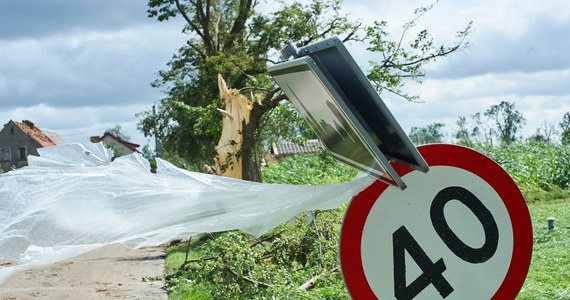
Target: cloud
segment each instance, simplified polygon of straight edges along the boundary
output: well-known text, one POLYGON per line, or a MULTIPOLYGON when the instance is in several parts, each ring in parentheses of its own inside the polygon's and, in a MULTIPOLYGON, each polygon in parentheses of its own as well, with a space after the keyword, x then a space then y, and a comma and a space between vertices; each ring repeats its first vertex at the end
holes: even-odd
POLYGON ((155 73, 164 67, 174 51, 183 41, 183 36, 176 30, 167 31, 158 26, 142 25, 117 31, 105 32, 94 31, 78 34, 52 35, 43 38, 0 41, 0 102, 7 103, 8 107, 25 106, 43 103, 59 106, 107 105, 118 103, 129 103, 152 102, 160 97, 159 92, 148 85, 156 78, 155 73))
POLYGON ((43 128, 51 129, 62 135, 69 142, 86 142, 90 135, 101 135, 105 129, 111 128, 118 124, 130 135, 135 143, 146 144, 146 139, 136 129, 137 120, 134 114, 149 109, 153 102, 164 97, 159 90, 149 86, 156 78, 156 72, 165 68, 172 55, 185 41, 186 37, 182 34, 183 20, 177 19, 162 23, 146 17, 146 1, 117 0, 111 1, 28 0, 24 1, 5 1, 0 12, 0 102, 3 108, 0 112, 0 118, 4 123, 11 119, 16 120, 28 119, 43 128))
POLYGON ((482 36, 475 36, 472 41, 473 47, 443 60, 441 64, 434 70, 427 69, 430 77, 437 78, 450 78, 465 77, 484 74, 495 73, 524 72, 537 72, 553 70, 561 70, 570 68, 570 56, 566 55, 570 47, 570 39, 567 38, 567 34, 570 30, 570 21, 562 23, 548 23, 543 19, 537 19, 533 26, 528 29, 524 35, 518 36, 510 36, 508 32, 492 32, 482 36))
POLYGON ((0 40, 27 38, 34 38, 48 35, 82 31, 98 28, 102 30, 115 30, 131 26, 135 24, 148 24, 156 22, 146 17, 146 1, 116 0, 110 1, 100 0, 78 1, 54 0, 28 0, 24 1, 3 1, 0 13, 0 40))
MULTIPOLYGON (((0 116, 1 121, 29 119, 42 127, 57 131, 70 141, 85 141, 89 135, 100 135, 104 130, 120 124, 137 143, 143 144, 147 141, 136 129, 135 113, 150 108, 153 102, 163 97, 159 90, 149 87, 157 71, 166 68, 165 64, 186 39, 180 32, 184 24, 180 18, 161 23, 146 17, 146 1, 118 0, 111 1, 27 0, 23 1, 4 1, 0 13, 0 102, 3 106, 0 116)), ((406 132, 412 127, 439 122, 446 124, 445 131, 452 131, 459 116, 469 116, 503 100, 516 102, 516 106, 528 120, 525 130, 530 134, 546 120, 557 125, 565 112, 570 111, 570 58, 567 54, 570 44, 567 34, 570 30, 570 5, 565 1, 553 0, 537 1, 488 0, 469 3, 462 1, 441 1, 427 14, 420 19, 414 30, 428 29, 438 44, 452 41, 456 32, 473 19, 475 28, 469 39, 473 44, 472 48, 452 55, 426 67, 427 77, 421 85, 410 83, 405 87, 409 92, 420 94, 425 103, 410 103, 393 95, 383 94, 384 99, 406 132)), ((359 1, 345 1, 343 7, 354 19, 358 18, 369 24, 374 20, 388 20, 392 39, 399 38, 403 23, 413 17, 413 9, 432 2, 420 0, 359 1)), ((374 58, 359 45, 354 44, 348 47, 359 64, 365 69, 368 61, 374 58)))
POLYGON ((136 130, 138 120, 135 115, 140 112, 150 110, 150 105, 139 104, 127 105, 94 106, 72 107, 55 107, 43 104, 33 105, 35 106, 23 107, 0 111, 0 119, 4 124, 10 120, 18 121, 29 120, 35 123, 38 127, 53 130, 62 136, 66 142, 88 142, 89 136, 102 135, 106 129, 114 128, 117 125, 121 125, 122 129, 131 137, 131 141, 142 145, 146 144, 148 139, 136 130))
POLYGON ((427 68, 429 76, 435 78, 451 78, 464 77, 492 73, 527 72, 535 72, 566 69, 570 69, 570 58, 567 54, 570 44, 567 34, 570 30, 570 10, 568 5, 559 6, 564 1, 546 1, 550 4, 526 1, 514 4, 510 1, 497 1, 495 2, 483 2, 483 5, 466 6, 456 14, 467 20, 474 20, 473 32, 468 36, 468 40, 472 43, 472 47, 461 53, 456 53, 427 68))
MULTIPOLYGON (((462 30, 470 20, 474 22, 471 34, 466 39, 472 46, 467 49, 425 66, 429 78, 451 78, 466 77, 491 73, 532 72, 566 69, 570 68, 570 56, 566 55, 570 47, 570 41, 567 37, 570 30, 570 7, 565 1, 549 0, 544 2, 528 1, 494 0, 469 3, 458 1, 443 1, 436 4, 433 9, 420 18, 404 39, 404 42, 413 40, 416 33, 423 29, 427 29, 437 45, 444 44, 449 45, 454 42, 457 31, 462 30)), ((370 24, 375 20, 387 20, 389 25, 390 39, 398 40, 402 32, 402 24, 414 17, 413 9, 431 3, 426 1, 378 1, 360 0, 344 4, 346 10, 370 24)), ((358 54, 357 61, 381 60, 381 55, 369 54, 358 54)))
POLYGON ((467 77, 460 77, 452 79, 431 78, 426 80, 420 85, 416 85, 410 84, 408 87, 412 93, 419 93, 424 101, 431 102, 431 101, 452 102, 468 97, 475 98, 496 97, 497 101, 506 100, 505 98, 519 98, 525 96, 561 96, 570 95, 570 85, 567 84, 570 80, 570 69, 557 71, 545 71, 530 73, 519 72, 509 73, 489 73, 482 75, 467 77))
POLYGON ((533 72, 491 73, 467 77, 460 77, 451 79, 439 78, 430 78, 425 80, 423 84, 410 83, 405 87, 411 94, 420 94, 424 103, 410 103, 396 96, 388 94, 383 95, 384 100, 406 132, 410 131, 411 127, 428 125, 434 123, 442 123, 446 125, 444 132, 450 134, 457 129, 456 122, 461 115, 468 118, 475 113, 481 113, 483 123, 487 122, 483 114, 490 106, 498 104, 502 101, 515 102, 515 108, 521 112, 527 121, 523 128, 522 135, 527 137, 535 133, 537 128, 543 128, 545 122, 558 128, 558 123, 562 120, 564 113, 570 112, 570 87, 568 83, 570 79, 570 69, 533 72))

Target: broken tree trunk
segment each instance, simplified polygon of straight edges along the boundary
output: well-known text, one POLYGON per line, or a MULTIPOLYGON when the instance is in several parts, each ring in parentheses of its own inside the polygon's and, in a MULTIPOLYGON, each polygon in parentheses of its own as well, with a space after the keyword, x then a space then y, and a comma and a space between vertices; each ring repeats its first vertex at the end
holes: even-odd
POLYGON ((205 166, 208 171, 215 174, 234 178, 243 179, 242 154, 242 148, 244 141, 244 127, 250 123, 250 113, 253 108, 253 99, 250 101, 236 89, 229 89, 221 75, 218 75, 218 85, 220 94, 220 98, 224 100, 225 105, 224 109, 219 109, 223 116, 221 137, 216 148, 217 155, 212 166, 205 166))

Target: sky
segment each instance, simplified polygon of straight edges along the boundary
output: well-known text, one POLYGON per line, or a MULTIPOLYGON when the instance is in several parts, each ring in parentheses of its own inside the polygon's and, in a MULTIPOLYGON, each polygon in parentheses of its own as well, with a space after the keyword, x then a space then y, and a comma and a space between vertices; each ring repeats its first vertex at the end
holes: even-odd
MULTIPOLYGON (((176 50, 187 40, 181 32, 183 21, 179 18, 166 22, 159 22, 147 17, 145 0, 86 1, 66 0, 0 0, 0 122, 30 120, 40 127, 56 131, 68 142, 87 142, 90 136, 102 135, 105 130, 120 125, 133 143, 153 145, 152 140, 137 131, 137 113, 147 111, 163 97, 161 91, 150 86, 176 50)), ((470 116, 502 101, 512 102, 527 120, 522 134, 529 136, 546 123, 557 127, 565 112, 570 111, 570 29, 570 7, 565 0, 526 1, 502 0, 460 1, 442 0, 418 21, 414 30, 429 29, 436 44, 451 42, 457 31, 462 29, 473 20, 473 30, 467 39, 472 46, 426 67, 422 84, 408 83, 405 91, 420 95, 422 103, 412 103, 384 92, 381 96, 405 131, 437 122, 446 124, 444 131, 451 136, 459 116, 470 116)), ((413 16, 414 8, 429 4, 433 1, 407 0, 352 0, 344 2, 343 7, 350 17, 368 23, 377 20, 387 20, 393 39, 399 39, 403 24, 413 16)), ((381 58, 366 52, 361 44, 348 44, 349 50, 365 71, 369 61, 381 58)), ((274 2, 263 2, 265 8, 274 2)))

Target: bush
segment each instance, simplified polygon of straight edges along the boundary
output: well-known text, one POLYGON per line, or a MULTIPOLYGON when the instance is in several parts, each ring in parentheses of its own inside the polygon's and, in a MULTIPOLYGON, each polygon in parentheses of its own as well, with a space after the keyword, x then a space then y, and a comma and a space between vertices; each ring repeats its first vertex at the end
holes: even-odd
MULTIPOLYGON (((167 276, 167 285, 171 299, 348 299, 338 262, 340 229, 346 206, 336 210, 305 213, 293 220, 279 226, 259 239, 236 231, 217 234, 206 240, 195 240, 190 245, 190 254, 186 260, 187 244, 182 244, 169 250, 167 257, 167 272, 173 275, 167 276), (314 284, 303 290, 299 288, 314 278, 314 284)), ((567 189, 570 183, 570 149, 563 146, 532 142, 493 147, 486 145, 473 145, 472 147, 497 161, 514 179, 526 196, 527 201, 549 201, 555 199, 569 199, 570 193, 567 189)), ((358 172, 337 162, 326 154, 301 155, 263 168, 263 181, 269 183, 310 184, 336 183, 351 180, 358 172)), ((523 291, 524 296, 531 294, 523 291)), ((531 289, 528 283, 526 289, 531 289)))
MULTIPOLYGON (((340 234, 340 226, 346 207, 334 210, 308 212, 286 223, 282 224, 259 239, 237 231, 226 232, 206 241, 196 241, 190 244, 190 257, 185 263, 187 244, 182 244, 169 249, 167 257, 167 283, 170 299, 348 299, 340 271, 338 259, 338 249, 340 234), (303 289, 299 288, 311 280, 315 282, 303 289)), ((355 170, 339 163, 325 153, 298 156, 264 168, 263 173, 263 180, 268 183, 313 184, 337 183, 350 180, 357 174, 355 170)))
POLYGON ((268 183, 299 184, 318 185, 345 182, 351 180, 357 174, 356 170, 337 161, 329 154, 325 152, 314 154, 297 155, 293 158, 288 158, 278 163, 272 164, 266 167, 262 171, 262 176, 263 182, 268 183))
POLYGON ((524 193, 536 194, 542 191, 549 192, 558 189, 567 189, 570 185, 570 147, 536 142, 518 142, 495 147, 484 145, 478 145, 473 148, 487 155, 499 163, 513 178, 524 193))
MULTIPOLYGON (((178 260, 178 265, 184 265, 180 270, 177 266, 166 271, 175 275, 166 277, 171 299, 339 299, 348 297, 346 293, 338 265, 338 248, 341 222, 344 210, 340 209, 326 212, 318 211, 312 213, 311 223, 307 223, 309 213, 279 226, 258 240, 238 231, 225 232, 215 238, 203 243, 197 242, 191 244, 190 249, 193 258, 186 263, 182 260, 178 260), (313 278, 317 278, 314 285, 305 290, 300 290, 301 286, 313 278)), ((167 262, 175 257, 183 257, 188 246, 180 245, 169 250, 167 262)))

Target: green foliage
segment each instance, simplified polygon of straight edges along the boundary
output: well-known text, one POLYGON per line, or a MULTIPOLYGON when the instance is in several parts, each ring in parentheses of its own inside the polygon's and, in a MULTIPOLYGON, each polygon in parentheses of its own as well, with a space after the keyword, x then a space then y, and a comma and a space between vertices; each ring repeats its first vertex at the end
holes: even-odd
POLYGON ((156 170, 157 166, 155 157, 156 157, 155 152, 151 150, 150 146, 149 144, 145 144, 143 147, 142 152, 143 157, 149 161, 150 166, 150 170, 152 173, 156 173, 156 170))
POLYGON ((263 149, 270 149, 270 141, 287 140, 296 143, 301 144, 308 139, 315 139, 316 136, 312 130, 308 127, 306 122, 301 118, 299 112, 289 100, 279 104, 264 115, 262 122, 260 139, 264 142, 263 149))
POLYGON ((467 146, 471 146, 478 141, 480 141, 480 137, 482 132, 482 123, 480 118, 481 114, 480 113, 476 113, 471 115, 471 122, 468 123, 466 117, 460 116, 456 123, 458 127, 457 131, 454 132, 454 136, 457 140, 459 144, 467 146))
POLYGON ((501 101, 498 105, 493 105, 486 110, 484 114, 486 117, 493 121, 496 129, 495 133, 502 143, 510 143, 516 140, 518 131, 522 128, 526 121, 522 114, 517 109, 516 111, 514 102, 501 101))
MULTIPOLYGON (((338 247, 341 223, 345 208, 328 211, 315 211, 301 215, 290 222, 284 223, 262 237, 257 239, 237 231, 223 233, 213 239, 191 242, 189 256, 185 264, 187 245, 181 244, 168 250, 166 266, 167 272, 175 275, 167 277, 167 286, 172 299, 230 299, 348 299, 338 266, 338 247), (315 284, 306 290, 299 289, 304 283, 316 277, 315 284), (183 269, 178 268, 184 264, 183 269)), ((263 170, 266 182, 297 184, 309 183, 314 184, 336 183, 351 180, 356 174, 355 170, 340 164, 324 153, 299 156, 271 165, 263 170)))
MULTIPOLYGON (((194 166, 211 164, 216 154, 215 150, 220 134, 222 115, 216 110, 224 105, 219 101, 217 75, 221 74, 230 88, 249 89, 258 102, 254 102, 250 122, 243 128, 242 161, 246 179, 257 180, 259 172, 258 158, 264 141, 271 129, 290 126, 299 122, 288 123, 292 114, 287 114, 288 118, 280 119, 284 111, 277 109, 276 119, 267 114, 279 105, 280 101, 285 99, 266 72, 270 50, 281 48, 289 42, 294 42, 301 46, 329 35, 346 35, 359 26, 340 12, 340 2, 332 0, 315 0, 306 4, 298 2, 276 4, 274 12, 260 13, 255 11, 258 1, 210 1, 206 3, 186 0, 149 0, 148 5, 149 16, 161 22, 180 15, 187 23, 182 32, 188 36, 187 43, 181 47, 168 64, 168 69, 159 72, 159 78, 152 84, 166 93, 157 114, 142 113, 139 129, 149 136, 158 131, 162 152, 168 152, 194 166)), ((291 131, 284 129, 278 131, 282 133, 291 131)))
MULTIPOLYGON (((279 226, 259 239, 237 232, 227 232, 206 240, 194 239, 190 245, 189 257, 186 261, 187 243, 168 249, 166 266, 167 272, 167 285, 170 299, 349 299, 339 270, 338 255, 339 232, 346 207, 335 210, 306 213, 289 222, 279 226), (316 277, 315 286, 305 291, 299 290, 299 286, 316 277)), ((493 147, 487 145, 477 144, 475 149, 491 156, 504 166, 513 176, 525 193, 527 201, 536 202, 529 205, 533 224, 534 246, 532 262, 527 279, 517 299, 569 299, 570 291, 566 283, 570 281, 570 268, 567 262, 567 251, 570 241, 570 191, 559 186, 568 186, 570 165, 568 148, 545 143, 530 142, 526 143, 519 142, 493 147), (553 232, 546 229, 546 217, 556 217, 556 228, 553 232), (541 182, 538 175, 545 176, 550 173, 560 174, 541 182)), ((356 171, 339 164, 324 154, 301 155, 272 165, 264 169, 264 179, 268 182, 298 184, 318 184, 350 180, 356 171)))
MULTIPOLYGON (((188 293, 194 297, 198 295, 211 299, 338 299, 347 297, 338 266, 339 225, 342 219, 342 210, 325 212, 318 211, 313 212, 312 223, 307 223, 307 214, 300 216, 293 222, 286 222, 259 239, 256 239, 238 231, 226 232, 204 243, 195 243, 191 245, 190 250, 194 258, 181 270, 167 268, 167 271, 174 271, 176 275, 166 282, 172 299, 187 299, 173 296, 188 293), (314 287, 306 292, 298 288, 316 275, 318 278, 314 287)), ((170 250, 167 260, 171 266, 174 259, 181 265, 184 261, 179 261, 187 247, 182 245, 170 250)))
POLYGON ((222 115, 215 109, 223 106, 218 98, 217 75, 221 74, 231 88, 252 90, 255 101, 251 113, 251 121, 242 130, 244 138, 241 151, 245 179, 258 180, 261 150, 277 138, 289 140, 311 136, 311 132, 298 116, 281 102, 287 99, 266 72, 267 62, 276 63, 276 59, 271 54, 291 42, 300 47, 329 36, 337 36, 345 42, 370 42, 369 52, 382 54, 381 62, 373 62, 369 77, 379 91, 386 89, 410 99, 417 99, 417 96, 404 95, 401 90, 407 78, 417 79, 426 74, 421 70, 424 65, 465 47, 464 39, 469 32, 471 24, 459 33, 456 42, 449 46, 435 44, 426 29, 414 34, 411 40, 405 47, 402 42, 419 17, 430 10, 432 6, 418 9, 414 20, 407 23, 401 37, 392 41, 385 30, 386 22, 378 22, 369 27, 351 19, 348 13, 342 12, 340 0, 278 1, 273 12, 256 12, 257 1, 228 1, 148 0, 148 16, 162 22, 180 16, 187 22, 182 32, 188 36, 187 43, 179 49, 152 85, 163 90, 165 94, 157 113, 142 112, 139 128, 146 136, 158 136, 161 153, 167 152, 193 166, 211 163, 216 153, 214 148, 219 138, 222 115), (282 134, 278 138, 274 133, 282 134))
POLYGON ((567 189, 570 185, 570 148, 563 146, 559 146, 546 143, 540 143, 539 142, 519 142, 507 144, 502 144, 498 147, 493 147, 489 145, 477 145, 476 150, 484 153, 499 163, 513 178, 523 192, 536 194, 541 191, 551 191, 557 187, 561 189, 567 189))
POLYGON ((472 21, 462 30, 457 32, 456 39, 451 45, 436 45, 427 29, 422 29, 411 39, 406 42, 407 36, 416 25, 419 18, 432 9, 434 4, 426 6, 417 8, 414 12, 414 18, 404 24, 400 39, 395 40, 387 39, 389 35, 387 31, 388 23, 384 21, 376 21, 370 26, 366 27, 366 35, 370 40, 370 46, 366 49, 374 53, 381 54, 381 59, 377 61, 370 61, 371 68, 368 78, 376 89, 381 92, 386 90, 411 101, 419 100, 419 96, 405 93, 403 89, 407 78, 421 83, 420 78, 426 75, 422 67, 427 64, 461 49, 469 48, 469 43, 464 41, 466 37, 471 31, 472 21))
POLYGON ((428 125, 424 127, 412 127, 409 136, 410 139, 414 144, 419 145, 434 143, 443 143, 444 134, 442 133, 442 129, 446 126, 442 123, 434 123, 428 125))
POLYGON ((554 143, 554 137, 559 133, 556 129, 555 125, 554 125, 547 121, 544 121, 543 126, 544 127, 538 128, 537 128, 535 133, 531 136, 529 137, 529 141, 530 140, 543 143, 554 143))
POLYGON ((314 185, 318 185, 330 183, 337 183, 349 181, 356 175, 357 171, 354 169, 336 161, 329 153, 324 151, 318 154, 297 155, 296 157, 286 159, 276 164, 269 165, 263 169, 263 181, 269 183, 305 184, 314 185))
POLYGON ((563 145, 570 145, 570 112, 566 112, 563 117, 563 119, 559 124, 559 125, 562 130, 561 137, 561 141, 563 145))
POLYGON ((535 204, 529 206, 532 218, 534 239, 532 261, 527 278, 517 298, 522 300, 547 299, 559 300, 566 299, 570 299, 570 287, 567 282, 570 282, 570 264, 568 264, 568 247, 570 247, 570 196, 563 200, 564 201, 535 204), (547 230, 547 217, 554 217, 556 226, 554 230, 547 230))

